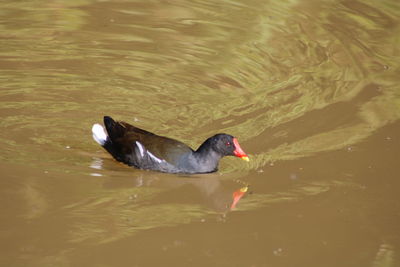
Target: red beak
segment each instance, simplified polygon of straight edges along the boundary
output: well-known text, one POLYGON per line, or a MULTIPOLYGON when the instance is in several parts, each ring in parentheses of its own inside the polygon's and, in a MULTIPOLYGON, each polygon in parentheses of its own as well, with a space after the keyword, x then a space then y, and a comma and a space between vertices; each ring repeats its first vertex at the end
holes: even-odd
POLYGON ((234 152, 233 152, 236 157, 240 157, 242 159, 246 161, 249 161, 249 159, 247 155, 241 148, 239 144, 237 139, 235 138, 233 138, 233 143, 234 141, 235 148, 234 152))

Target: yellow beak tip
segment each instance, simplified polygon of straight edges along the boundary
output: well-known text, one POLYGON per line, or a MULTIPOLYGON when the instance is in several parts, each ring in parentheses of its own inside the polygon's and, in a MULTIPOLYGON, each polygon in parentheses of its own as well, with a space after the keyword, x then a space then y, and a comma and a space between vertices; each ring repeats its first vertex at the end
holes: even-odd
POLYGON ((243 156, 242 158, 241 156, 241 159, 247 161, 248 163, 249 159, 247 156, 243 156))

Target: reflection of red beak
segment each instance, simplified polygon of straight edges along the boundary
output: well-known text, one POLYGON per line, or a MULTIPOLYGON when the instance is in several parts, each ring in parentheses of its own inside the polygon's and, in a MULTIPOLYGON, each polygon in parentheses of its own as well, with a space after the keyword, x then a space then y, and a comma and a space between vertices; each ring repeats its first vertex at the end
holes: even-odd
POLYGON ((244 196, 248 189, 248 186, 245 186, 234 192, 232 198, 233 196, 233 201, 230 208, 231 210, 235 208, 240 199, 244 196))
POLYGON ((249 159, 247 155, 241 148, 239 144, 237 139, 235 138, 233 138, 233 143, 234 141, 235 148, 234 152, 233 152, 235 156, 240 158, 246 161, 249 161, 249 159))

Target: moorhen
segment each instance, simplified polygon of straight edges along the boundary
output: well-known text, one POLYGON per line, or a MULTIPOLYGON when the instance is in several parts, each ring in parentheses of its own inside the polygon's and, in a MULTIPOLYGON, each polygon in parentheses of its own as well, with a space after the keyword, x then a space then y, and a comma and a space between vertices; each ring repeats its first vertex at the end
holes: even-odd
POLYGON ((225 156, 235 156, 247 161, 250 159, 241 148, 236 138, 227 134, 217 134, 209 138, 195 151, 185 144, 179 141, 166 137, 154 134, 121 121, 114 121, 110 116, 104 116, 104 123, 106 130, 99 124, 93 124, 92 131, 94 140, 107 150, 116 160, 137 168, 170 173, 185 173, 189 174, 200 173, 208 173, 217 171, 218 164, 220 159, 225 156))

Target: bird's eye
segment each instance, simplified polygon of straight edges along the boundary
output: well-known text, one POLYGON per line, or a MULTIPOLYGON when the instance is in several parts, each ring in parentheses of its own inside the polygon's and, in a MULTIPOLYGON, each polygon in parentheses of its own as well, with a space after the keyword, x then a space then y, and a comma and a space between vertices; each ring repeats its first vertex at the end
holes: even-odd
POLYGON ((232 144, 230 142, 226 142, 226 146, 230 146, 232 144))

